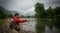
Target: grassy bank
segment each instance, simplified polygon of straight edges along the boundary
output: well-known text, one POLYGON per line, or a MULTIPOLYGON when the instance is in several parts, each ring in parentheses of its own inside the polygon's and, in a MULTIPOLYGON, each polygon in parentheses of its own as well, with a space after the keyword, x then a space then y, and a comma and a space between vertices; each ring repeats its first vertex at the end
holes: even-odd
POLYGON ((7 23, 8 21, 8 19, 0 19, 0 25, 3 25, 7 23))
POLYGON ((8 33, 9 31, 8 32, 9 29, 7 23, 8 23, 8 19, 0 19, 0 33, 8 33))

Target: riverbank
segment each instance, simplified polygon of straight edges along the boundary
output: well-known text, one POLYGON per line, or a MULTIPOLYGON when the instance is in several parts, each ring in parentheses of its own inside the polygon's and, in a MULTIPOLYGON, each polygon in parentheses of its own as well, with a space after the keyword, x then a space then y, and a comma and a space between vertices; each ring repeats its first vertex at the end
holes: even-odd
MULTIPOLYGON (((30 21, 29 23, 23 23, 23 25, 22 26, 24 27, 25 30, 30 31, 30 32, 27 33, 35 33, 35 25, 36 23, 35 23, 35 18, 22 18, 22 19, 29 19, 30 21)), ((4 32, 3 33, 9 33, 9 22, 8 19, 0 19, 0 24, 2 25, 0 26, 1 28, 0 28, 1 30, 0 30, 0 33, 4 32), (2 27, 2 26, 4 26, 2 27), (3 29, 2 29, 3 28, 3 29)), ((12 32, 17 33, 17 31, 15 30, 12 32)))

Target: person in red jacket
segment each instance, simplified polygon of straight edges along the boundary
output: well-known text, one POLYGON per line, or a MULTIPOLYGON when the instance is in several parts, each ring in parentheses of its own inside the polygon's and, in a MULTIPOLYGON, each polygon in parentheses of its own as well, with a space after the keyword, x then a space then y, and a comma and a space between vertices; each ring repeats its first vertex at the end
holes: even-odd
POLYGON ((16 13, 13 19, 14 19, 14 23, 20 23, 29 22, 29 20, 22 20, 19 18, 19 14, 16 13))
POLYGON ((19 18, 19 14, 16 13, 14 17, 13 16, 14 21, 14 25, 19 28, 19 29, 14 28, 17 30, 20 31, 19 25, 19 23, 29 22, 29 20, 22 20, 19 18))

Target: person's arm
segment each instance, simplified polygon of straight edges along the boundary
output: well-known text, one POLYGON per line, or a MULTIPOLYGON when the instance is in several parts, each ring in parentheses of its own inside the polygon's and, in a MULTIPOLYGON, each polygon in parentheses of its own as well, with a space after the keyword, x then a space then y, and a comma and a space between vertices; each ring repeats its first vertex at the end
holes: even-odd
POLYGON ((20 23, 28 22, 30 20, 22 20, 18 18, 14 18, 14 21, 20 23))
POLYGON ((18 22, 21 23, 28 22, 30 20, 23 20, 19 19, 18 22))

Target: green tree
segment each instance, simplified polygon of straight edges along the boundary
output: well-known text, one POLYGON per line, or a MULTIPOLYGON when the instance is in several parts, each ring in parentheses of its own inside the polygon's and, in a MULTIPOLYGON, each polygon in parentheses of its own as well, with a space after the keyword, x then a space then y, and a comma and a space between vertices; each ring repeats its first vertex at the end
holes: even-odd
POLYGON ((56 7, 55 9, 54 7, 54 12, 55 10, 54 15, 60 15, 60 7, 56 7))
POLYGON ((36 12, 35 16, 39 18, 42 17, 43 17, 43 13, 45 12, 44 5, 45 4, 39 3, 37 2, 35 5, 35 12, 36 12))
POLYGON ((53 18, 53 12, 54 12, 52 8, 50 7, 49 7, 46 12, 47 17, 51 18, 52 16, 53 18))

